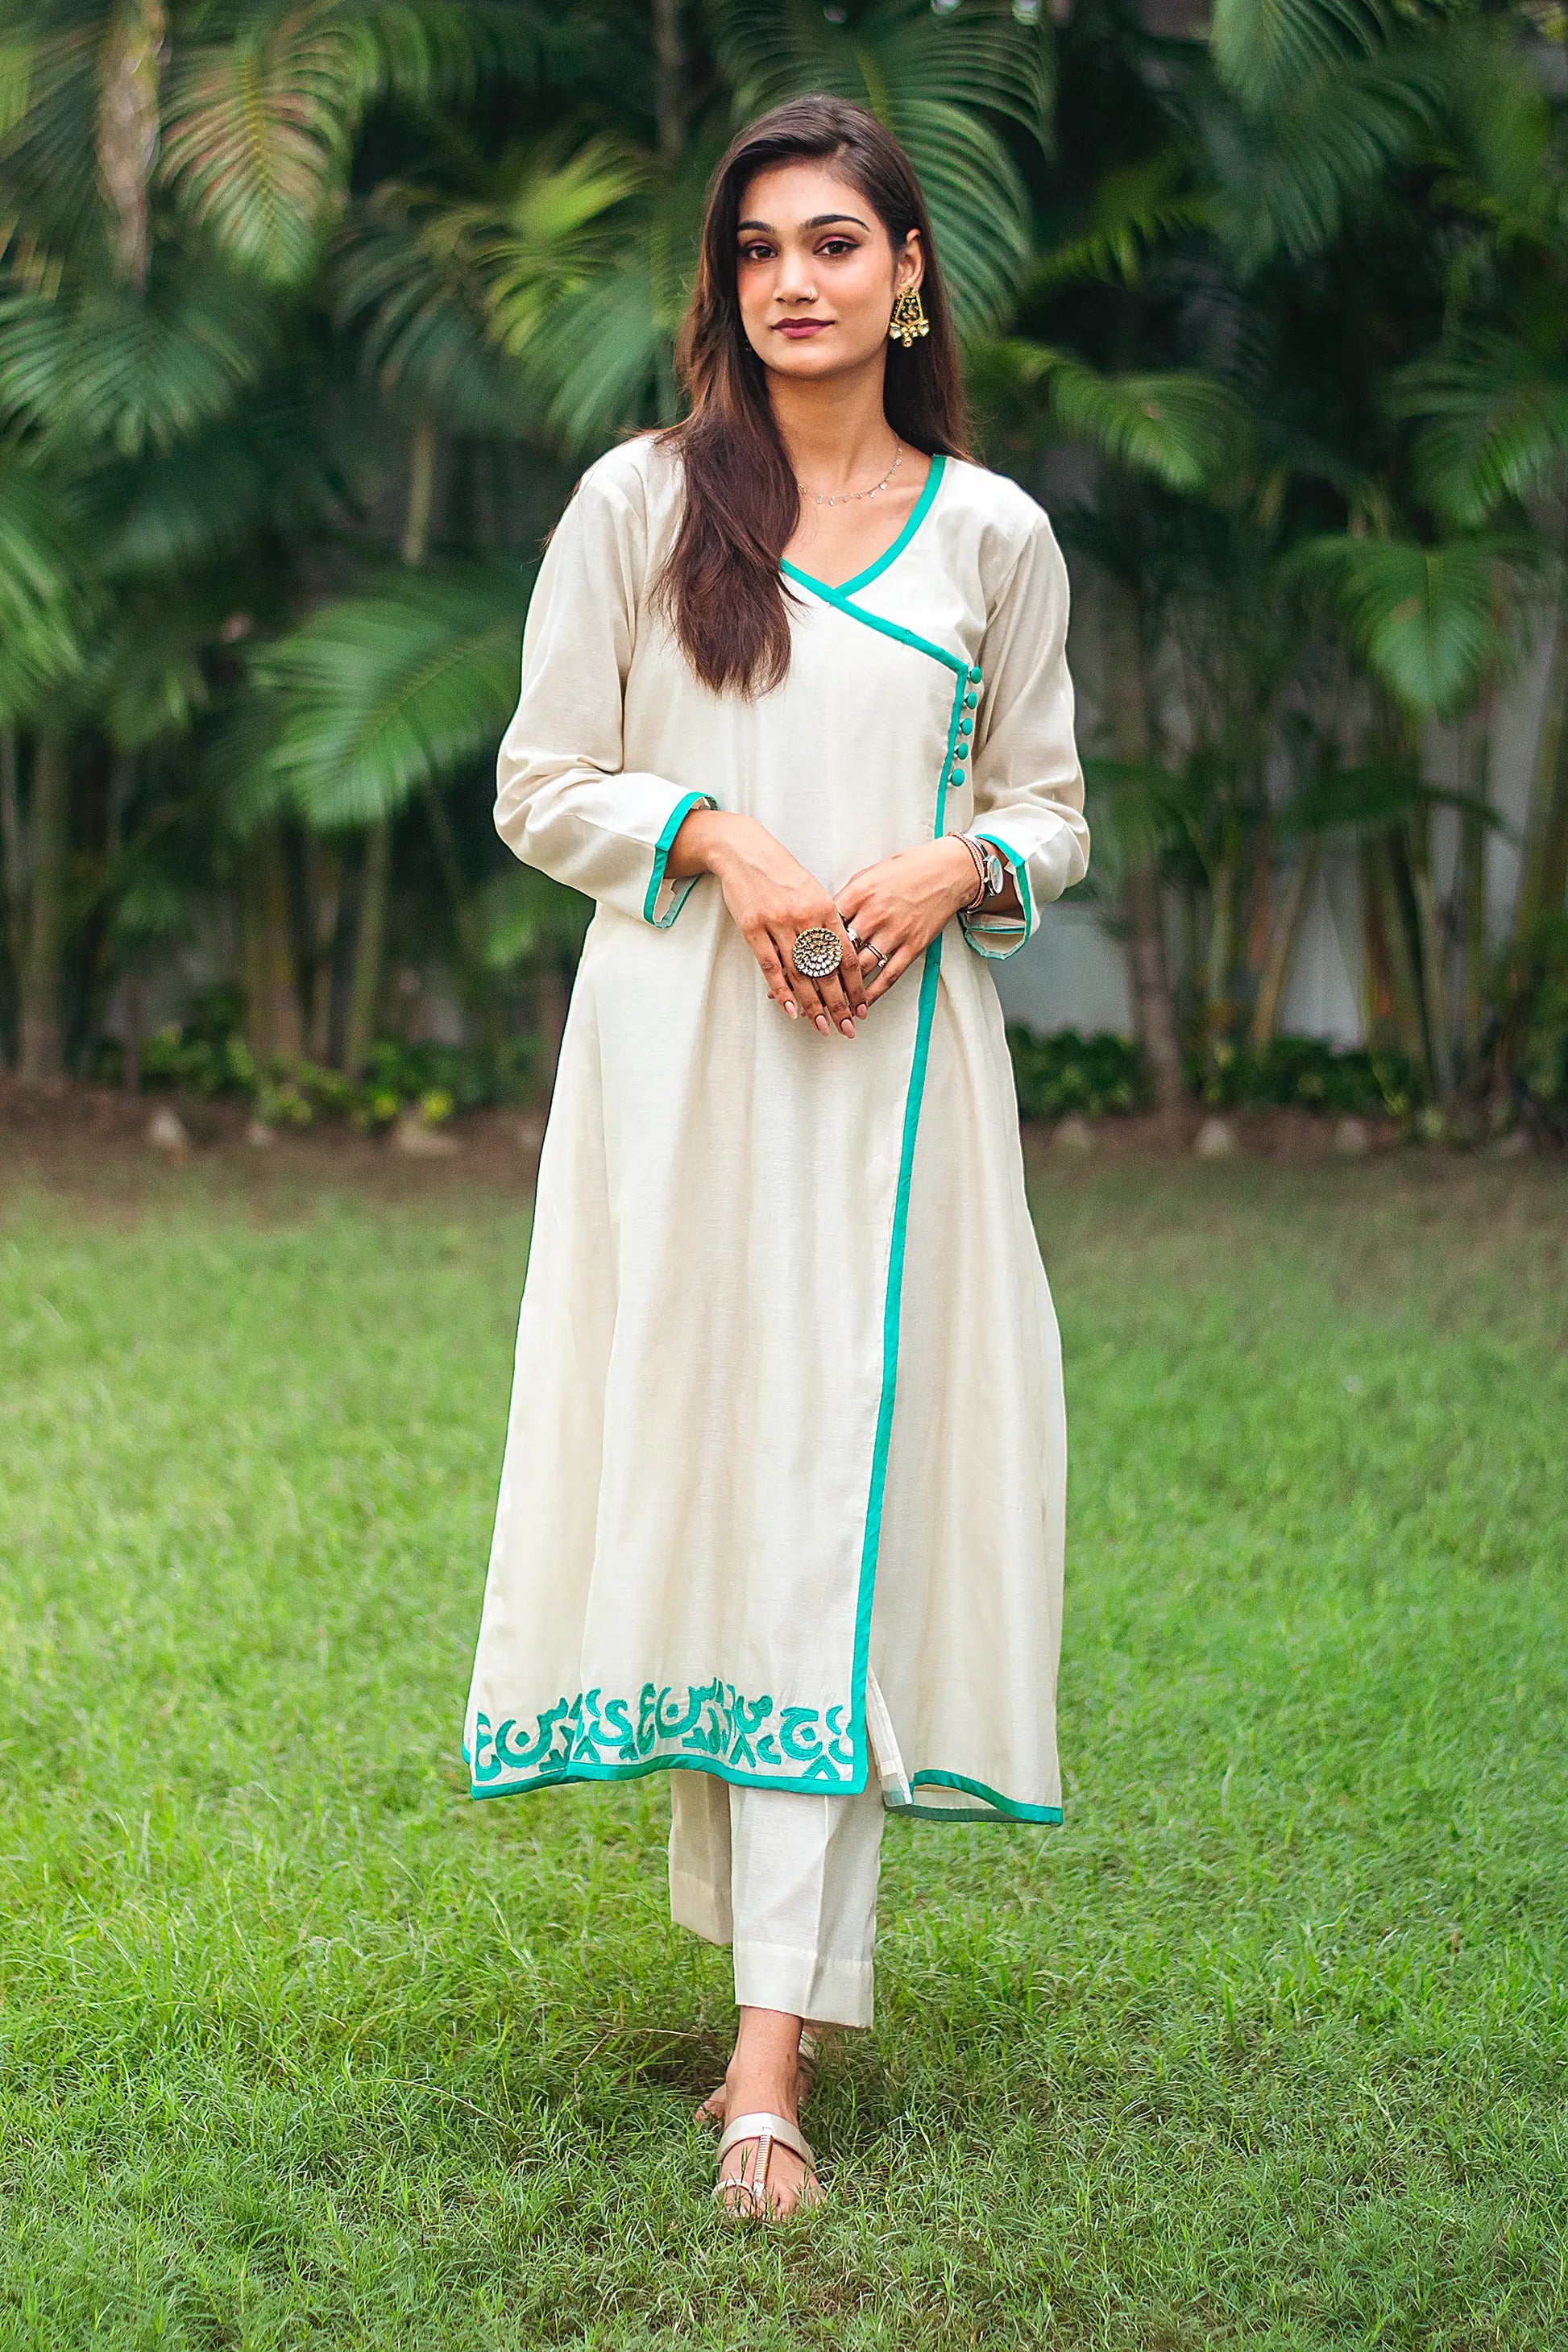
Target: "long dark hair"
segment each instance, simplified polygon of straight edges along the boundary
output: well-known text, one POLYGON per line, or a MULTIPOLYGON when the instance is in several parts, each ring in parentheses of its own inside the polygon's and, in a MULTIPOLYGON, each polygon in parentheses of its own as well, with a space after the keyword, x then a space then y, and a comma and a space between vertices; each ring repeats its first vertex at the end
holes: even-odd
POLYGON ((676 369, 691 404, 688 417, 656 436, 684 461, 685 507, 679 535, 654 590, 699 677, 713 688, 755 695, 781 682, 790 665, 790 634, 780 558, 799 520, 799 490, 776 427, 766 389, 766 370, 744 334, 736 289, 738 226, 745 186, 760 171, 803 158, 833 163, 874 208, 897 251, 911 228, 918 230, 925 264, 920 294, 931 331, 908 349, 889 343, 885 382, 885 413, 898 437, 929 454, 971 455, 958 346, 926 206, 909 156, 871 112, 830 95, 791 100, 736 135, 709 184, 695 285, 677 344, 676 369))

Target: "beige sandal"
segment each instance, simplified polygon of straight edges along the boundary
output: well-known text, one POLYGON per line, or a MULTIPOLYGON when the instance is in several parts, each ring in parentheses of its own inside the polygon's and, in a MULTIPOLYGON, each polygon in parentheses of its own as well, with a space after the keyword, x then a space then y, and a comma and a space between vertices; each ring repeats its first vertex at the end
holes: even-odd
POLYGON ((749 2173, 717 2180, 711 2194, 734 2217, 761 2222, 774 2219, 768 2192, 768 2169, 774 2144, 782 2145, 803 2162, 806 2175, 798 2196, 796 2210, 819 2202, 826 2194, 816 2175, 815 2156, 797 2127, 781 2116, 760 2112, 739 2116, 726 2127, 719 2146, 718 2159, 721 2165, 731 2149, 743 2142, 755 2141, 757 2151, 749 2173))

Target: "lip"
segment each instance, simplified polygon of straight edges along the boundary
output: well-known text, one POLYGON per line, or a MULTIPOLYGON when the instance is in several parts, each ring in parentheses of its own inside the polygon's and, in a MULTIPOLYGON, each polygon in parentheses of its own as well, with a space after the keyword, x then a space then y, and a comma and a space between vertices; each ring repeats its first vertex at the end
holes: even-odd
POLYGON ((777 323, 773 331, 792 340, 808 340, 834 322, 824 319, 785 320, 777 323))

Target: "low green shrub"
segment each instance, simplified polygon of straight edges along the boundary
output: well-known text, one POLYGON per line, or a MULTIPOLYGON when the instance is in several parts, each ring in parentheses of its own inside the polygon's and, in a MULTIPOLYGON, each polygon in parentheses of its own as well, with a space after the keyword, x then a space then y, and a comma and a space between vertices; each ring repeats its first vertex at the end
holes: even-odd
MULTIPOLYGON (((1218 1108, 1295 1108, 1343 1115, 1405 1117, 1422 1097, 1416 1072, 1405 1060, 1305 1036, 1280 1036, 1260 1055, 1238 1047, 1224 1047, 1212 1068, 1192 1055, 1184 1066, 1192 1097, 1218 1108)), ((1021 1114, 1026 1119, 1051 1119, 1074 1112, 1091 1117, 1148 1108, 1152 1097, 1142 1046, 1115 1033, 1081 1034, 1069 1029, 1043 1035, 1016 1022, 1007 1029, 1021 1114)))
POLYGON ((1514 1092, 1549 1130, 1562 1139, 1568 1139, 1568 917, 1556 917, 1541 926, 1519 980, 1519 1040, 1514 1061, 1514 1092))
MULTIPOLYGON (((184 1020, 154 1032, 142 1045, 141 1072, 143 1087, 250 1099, 258 1117, 272 1127, 307 1128, 323 1119, 344 1118, 362 1128, 384 1127, 413 1105, 429 1125, 439 1125, 457 1112, 524 1100, 532 1088, 537 1065, 537 1040, 526 1035, 510 1036, 494 1049, 383 1038, 372 1048, 363 1076, 357 1079, 312 1062, 273 1058, 258 1063, 241 1034, 242 1002, 233 990, 215 989, 195 1000, 184 1020)), ((93 1055, 93 1076, 112 1084, 123 1076, 124 1054, 119 1040, 104 1039, 93 1055)))
POLYGON ((1050 1119, 1074 1112, 1090 1116, 1144 1108, 1151 1099, 1142 1048, 1133 1041, 1106 1031, 1086 1036, 1072 1029, 1041 1034, 1016 1022, 1006 1028, 1021 1114, 1025 1119, 1050 1119))
POLYGON ((1425 1090, 1416 1068, 1403 1056, 1335 1045, 1324 1039, 1300 1035, 1277 1036, 1260 1055, 1243 1046, 1221 1045, 1208 1067, 1194 1055, 1186 1063, 1185 1075, 1194 1096, 1217 1108, 1295 1108, 1343 1115, 1406 1117, 1423 1099, 1425 1090))

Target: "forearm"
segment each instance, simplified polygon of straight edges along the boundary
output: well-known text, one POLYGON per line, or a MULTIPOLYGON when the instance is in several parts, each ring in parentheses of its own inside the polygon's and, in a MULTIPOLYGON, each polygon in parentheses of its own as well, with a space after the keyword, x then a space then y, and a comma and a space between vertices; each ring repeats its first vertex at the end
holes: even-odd
POLYGON ((740 847, 747 832, 762 832, 753 819, 728 811, 698 807, 690 812, 677 833, 668 856, 666 873, 680 880, 721 871, 727 852, 740 847))

